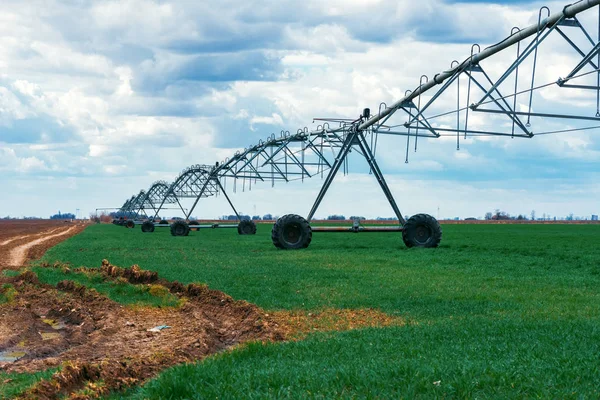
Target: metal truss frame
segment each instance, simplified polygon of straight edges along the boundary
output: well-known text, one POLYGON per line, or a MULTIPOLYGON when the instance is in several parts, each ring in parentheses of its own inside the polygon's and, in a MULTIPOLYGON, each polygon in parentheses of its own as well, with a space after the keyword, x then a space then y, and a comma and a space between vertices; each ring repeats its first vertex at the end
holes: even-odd
POLYGON ((127 201, 123 209, 146 210, 151 203, 156 217, 166 203, 178 204, 188 220, 201 199, 223 193, 239 220, 239 215, 225 190, 227 180, 233 180, 233 190, 251 188, 253 183, 282 181, 287 182, 327 174, 307 219, 312 219, 335 177, 342 166, 346 171, 351 150, 363 156, 402 226, 405 221, 377 163, 375 156, 379 134, 406 136, 406 163, 412 138, 416 152, 419 138, 435 138, 456 134, 456 149, 460 148, 460 140, 469 136, 502 136, 514 138, 532 138, 531 118, 552 118, 578 120, 600 121, 600 12, 598 23, 598 37, 595 41, 576 16, 600 4, 600 0, 583 0, 567 6, 553 15, 546 6, 539 10, 537 23, 523 29, 513 28, 509 37, 482 50, 477 44, 472 46, 470 56, 462 62, 453 61, 450 68, 437 74, 431 79, 423 75, 416 90, 405 92, 404 97, 389 106, 382 104, 373 116, 367 108, 358 119, 316 119, 327 122, 312 131, 300 128, 295 135, 285 131, 278 137, 272 136, 266 140, 237 152, 233 157, 213 166, 197 165, 184 170, 166 191, 162 186, 160 206, 154 207, 158 202, 145 202, 143 192, 127 201), (533 111, 533 92, 552 85, 567 89, 593 90, 596 94, 596 115, 575 115, 533 111), (579 58, 565 77, 557 77, 556 81, 535 86, 539 48, 550 35, 558 35, 572 48, 579 58), (504 115, 512 128, 506 132, 469 128, 469 114, 474 112, 504 115), (498 79, 493 79, 481 62, 512 46, 516 46, 516 58, 498 79), (456 109, 436 115, 427 114, 443 93, 451 93, 452 87, 456 87, 456 109), (525 60, 532 62, 529 90, 518 91, 519 74, 523 77, 525 60), (433 122, 436 118, 456 114, 456 127, 449 128, 437 125, 433 122), (594 74, 597 82, 596 86, 577 84, 575 79, 594 74), (517 111, 517 99, 518 95, 529 95, 526 111, 517 111), (178 199, 195 198, 193 206, 187 213, 178 199), (398 111, 407 121, 398 125, 387 124, 398 111), (590 49, 582 48, 572 37, 578 33, 589 43, 590 49), (461 102, 461 78, 468 80, 466 102, 461 102), (505 93, 507 81, 513 78, 512 93, 505 93), (329 122, 337 122, 339 127, 329 128, 329 122), (426 102, 423 96, 426 92, 430 96, 426 102), (481 92, 480 97, 475 97, 474 91, 481 92), (584 68, 592 69, 583 73, 584 68))

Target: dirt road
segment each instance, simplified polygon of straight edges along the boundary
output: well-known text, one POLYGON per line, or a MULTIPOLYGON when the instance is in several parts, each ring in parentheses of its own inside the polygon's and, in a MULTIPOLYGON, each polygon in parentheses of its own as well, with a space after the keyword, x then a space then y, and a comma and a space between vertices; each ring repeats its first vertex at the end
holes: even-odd
POLYGON ((11 266, 24 266, 29 260, 41 257, 47 249, 85 229, 85 224, 73 222, 42 220, 0 220, 0 268, 11 266))

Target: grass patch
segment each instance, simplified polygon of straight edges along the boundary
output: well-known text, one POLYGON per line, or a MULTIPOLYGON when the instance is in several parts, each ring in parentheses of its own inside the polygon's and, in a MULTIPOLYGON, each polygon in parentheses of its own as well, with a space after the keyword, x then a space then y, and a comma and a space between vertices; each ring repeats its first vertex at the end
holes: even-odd
POLYGON ((41 380, 50 378, 57 369, 50 369, 45 371, 31 374, 29 373, 8 373, 0 372, 0 399, 10 399, 14 398, 41 380))
POLYGON ((542 398, 597 398, 600 394, 597 356, 600 349, 600 329, 593 323, 564 324, 553 321, 540 324, 481 320, 472 320, 468 329, 462 324, 449 321, 428 326, 419 325, 390 328, 351 331, 335 334, 316 334, 303 341, 280 344, 252 344, 235 351, 212 357, 195 365, 181 365, 168 370, 142 388, 128 394, 131 399, 194 399, 227 397, 255 399, 274 398, 542 398), (535 346, 531 346, 531 335, 537 336, 535 346))
POLYGON ((17 296, 17 292, 11 284, 3 284, 0 288, 0 304, 11 303, 16 297, 17 296))
POLYGON ((2 271, 2 275, 6 277, 14 277, 19 275, 20 273, 20 271, 16 270, 11 270, 7 269, 2 271))
POLYGON ((142 268, 157 271, 162 278, 188 283, 203 282, 236 298, 246 300, 267 309, 378 308, 384 312, 418 320, 477 315, 504 315, 589 318, 597 316, 600 299, 596 288, 600 282, 600 249, 596 244, 600 237, 600 225, 446 225, 441 247, 437 249, 406 249, 399 234, 359 234, 315 233, 312 246, 302 251, 278 251, 270 242, 270 226, 259 224, 257 236, 240 236, 229 230, 207 230, 191 233, 189 237, 172 237, 166 228, 147 234, 110 225, 95 225, 47 252, 43 260, 50 262, 58 260, 77 266, 98 266, 102 258, 122 267, 139 264, 142 268))
POLYGON ((65 273, 62 269, 35 267, 31 270, 36 273, 40 281, 54 286, 59 282, 65 280, 71 280, 79 284, 96 290, 100 293, 117 302, 128 305, 132 305, 162 307, 175 307, 179 305, 180 301, 178 297, 168 292, 167 288, 157 289, 157 285, 133 285, 123 279, 111 280, 106 280, 101 274, 96 272, 80 273, 73 272, 65 273))

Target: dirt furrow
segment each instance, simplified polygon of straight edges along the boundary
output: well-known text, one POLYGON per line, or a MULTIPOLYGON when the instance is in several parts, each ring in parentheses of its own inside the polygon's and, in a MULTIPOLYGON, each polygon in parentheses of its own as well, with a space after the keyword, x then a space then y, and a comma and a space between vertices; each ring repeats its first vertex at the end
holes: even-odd
MULTIPOLYGON (((39 245, 45 242, 58 237, 66 235, 70 233, 78 227, 74 226, 62 232, 53 234, 46 234, 42 237, 34 240, 27 243, 14 248, 10 251, 8 260, 8 264, 14 266, 21 266, 26 262, 27 258, 28 251, 35 246, 39 245)), ((51 232, 61 229, 61 227, 52 231, 51 232)))
POLYGON ((62 227, 58 228, 57 228, 30 234, 17 236, 10 239, 8 239, 2 242, 0 242, 0 246, 5 246, 9 244, 17 241, 21 241, 25 239, 27 239, 31 240, 31 239, 36 237, 54 234, 56 232, 64 228, 62 227))

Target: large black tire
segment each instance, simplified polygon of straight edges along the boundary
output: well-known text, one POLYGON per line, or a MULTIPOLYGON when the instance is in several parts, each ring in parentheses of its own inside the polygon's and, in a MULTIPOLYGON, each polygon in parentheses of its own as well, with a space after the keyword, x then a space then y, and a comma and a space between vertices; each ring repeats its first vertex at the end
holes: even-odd
POLYGON ((441 240, 442 234, 442 230, 440 224, 433 216, 426 214, 416 214, 410 218, 405 224, 403 228, 402 237, 405 244, 408 248, 415 247, 433 248, 438 246, 441 240))
POLYGON ((239 234, 242 235, 252 235, 256 234, 257 227, 256 226, 255 222, 251 220, 241 220, 237 228, 239 234))
MULTIPOLYGON (((193 220, 189 222, 189 225, 200 225, 199 221, 195 220, 193 220)), ((199 228, 190 228, 196 231, 198 231, 201 229, 199 228)))
POLYGON ((312 239, 312 230, 307 220, 298 215, 292 214, 288 214, 279 218, 274 225, 272 229, 272 241, 275 246, 280 249, 300 249, 308 247, 312 239))
POLYGON ((135 225, 134 221, 130 220, 129 220, 125 222, 125 227, 129 229, 131 229, 135 227, 135 225))
POLYGON ((155 228, 154 223, 151 221, 145 221, 141 226, 141 228, 142 232, 149 233, 154 232, 155 228))
POLYGON ((170 225, 170 230, 172 235, 175 236, 188 236, 190 230, 189 226, 185 221, 181 220, 177 220, 170 225))

